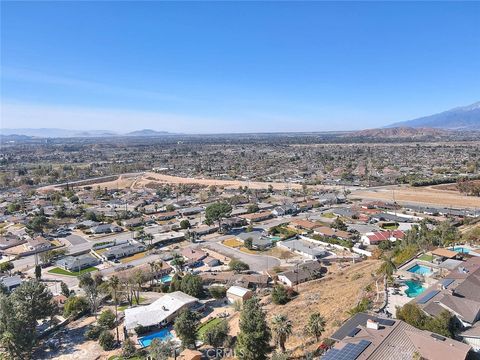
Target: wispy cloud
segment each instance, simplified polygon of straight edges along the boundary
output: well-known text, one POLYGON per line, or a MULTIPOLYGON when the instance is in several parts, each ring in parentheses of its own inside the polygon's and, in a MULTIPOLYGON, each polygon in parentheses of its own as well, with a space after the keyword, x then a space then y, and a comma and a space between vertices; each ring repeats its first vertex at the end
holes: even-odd
POLYGON ((153 100, 174 101, 182 100, 181 98, 168 93, 118 86, 94 81, 54 75, 44 73, 32 70, 13 67, 2 67, 1 78, 25 82, 30 82, 43 84, 56 85, 72 88, 88 90, 99 93, 107 93, 116 95, 140 98, 153 100))

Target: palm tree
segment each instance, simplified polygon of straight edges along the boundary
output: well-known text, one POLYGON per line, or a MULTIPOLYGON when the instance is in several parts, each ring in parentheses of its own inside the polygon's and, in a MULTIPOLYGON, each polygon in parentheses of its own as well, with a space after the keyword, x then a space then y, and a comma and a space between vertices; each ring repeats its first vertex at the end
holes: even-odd
MULTIPOLYGON (((107 283, 107 288, 111 294, 112 297, 114 302, 115 308, 115 321, 117 324, 118 320, 118 291, 120 286, 120 282, 117 276, 113 275, 109 280, 107 283)), ((117 343, 119 343, 119 333, 118 326, 116 326, 116 331, 117 343)))
POLYGON ((384 274, 389 277, 391 277, 396 270, 396 267, 391 258, 387 257, 383 257, 384 262, 383 262, 378 271, 379 274, 384 274))
POLYGON ((275 315, 272 321, 272 330, 275 335, 275 340, 282 352, 285 352, 285 343, 287 339, 292 333, 292 324, 286 315, 275 315))
POLYGON ((322 317, 320 313, 316 312, 311 314, 308 322, 305 329, 307 335, 315 337, 316 341, 319 341, 321 335, 324 331, 326 322, 324 318, 322 317))

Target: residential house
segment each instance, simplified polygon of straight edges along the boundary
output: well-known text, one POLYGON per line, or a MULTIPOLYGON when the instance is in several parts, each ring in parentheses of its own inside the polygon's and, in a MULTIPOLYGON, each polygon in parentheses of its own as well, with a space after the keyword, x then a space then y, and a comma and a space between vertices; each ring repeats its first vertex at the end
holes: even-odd
POLYGON ((94 234, 114 233, 120 232, 124 230, 120 227, 116 225, 112 224, 101 224, 90 228, 90 231, 94 234))
POLYGON ((383 241, 389 241, 394 242, 397 240, 402 240, 405 235, 404 231, 398 230, 391 231, 381 231, 371 232, 367 233, 361 237, 361 242, 365 245, 377 245, 383 241))
POLYGON ((68 256, 57 261, 56 265, 68 271, 79 271, 99 264, 101 262, 95 257, 87 254, 87 255, 76 256, 76 257, 72 256, 68 256))
POLYGON ((291 204, 285 204, 287 205, 283 205, 275 207, 272 212, 273 214, 274 215, 278 217, 280 216, 291 215, 297 214, 299 211, 299 209, 297 205, 291 204))
POLYGON ((137 227, 143 225, 144 223, 143 219, 141 217, 137 217, 135 218, 124 220, 122 222, 123 226, 128 227, 137 227))
POLYGON ((346 239, 352 238, 352 234, 348 232, 341 230, 335 229, 325 226, 318 226, 320 227, 316 227, 313 229, 314 233, 323 236, 328 237, 332 237, 345 240, 346 239))
POLYGON ((325 257, 329 255, 328 251, 324 248, 310 241, 299 239, 290 239, 288 240, 277 242, 277 246, 283 248, 301 255, 312 260, 316 260, 325 257))
POLYGON ((180 312, 181 310, 194 307, 198 303, 198 299, 177 290, 176 292, 168 293, 163 296, 149 305, 125 309, 125 327, 128 331, 132 331, 138 326, 142 326, 146 328, 156 328, 165 326, 173 321, 180 312))
POLYGON ((338 342, 320 358, 324 360, 336 360, 340 359, 357 360, 410 360, 416 358, 428 360, 466 360, 472 347, 461 342, 424 330, 418 329, 402 321, 383 318, 363 313, 358 313, 345 322, 330 338, 338 342))
POLYGON ((297 264, 295 268, 278 274, 278 280, 288 286, 292 286, 311 280, 316 279, 320 277, 326 272, 326 268, 318 261, 310 261, 301 264, 297 264))
MULTIPOLYGON (((465 331, 476 326, 480 319, 480 257, 472 257, 459 265, 453 270, 448 273, 442 280, 426 289, 421 295, 411 301, 416 304, 426 313, 431 316, 436 316, 446 309, 456 318, 456 326, 465 331)), ((476 332, 473 329, 471 333, 476 332)))
POLYGON ((185 258, 187 259, 185 265, 191 268, 198 267, 203 265, 203 260, 207 257, 207 253, 202 250, 198 249, 195 249, 191 247, 187 247, 181 250, 181 255, 185 258))
POLYGON ((145 250, 146 249, 144 245, 137 243, 126 243, 128 244, 123 244, 110 247, 104 252, 101 253, 102 258, 106 260, 114 260, 119 259, 136 254, 145 250))
POLYGON ((8 292, 10 292, 19 286, 20 286, 23 281, 21 277, 18 275, 14 275, 12 276, 5 276, 0 278, 0 284, 1 284, 5 287, 8 292))
POLYGON ((178 212, 176 211, 173 211, 169 212, 160 212, 153 215, 154 218, 159 221, 164 221, 172 219, 178 216, 178 212))
POLYGON ((231 304, 237 302, 242 303, 252 297, 254 293, 250 290, 248 288, 244 288, 239 286, 232 286, 227 290, 226 294, 227 298, 231 304))
POLYGON ((4 250, 8 249, 12 247, 18 246, 26 243, 27 241, 19 236, 9 233, 6 234, 1 236, 0 237, 0 250, 4 250))
POLYGON ((33 251, 43 251, 48 249, 52 246, 50 242, 43 237, 41 236, 35 236, 37 237, 27 239, 27 243, 26 245, 28 250, 33 251))
POLYGON ((266 220, 272 217, 272 212, 268 211, 262 211, 260 212, 247 214, 239 216, 240 217, 245 219, 249 224, 266 220))

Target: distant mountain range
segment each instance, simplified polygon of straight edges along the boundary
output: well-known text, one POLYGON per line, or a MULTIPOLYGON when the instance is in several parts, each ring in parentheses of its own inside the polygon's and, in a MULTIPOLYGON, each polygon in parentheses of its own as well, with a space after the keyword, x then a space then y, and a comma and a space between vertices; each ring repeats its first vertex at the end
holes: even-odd
POLYGON ((390 128, 406 127, 417 128, 433 128, 453 130, 462 130, 466 131, 475 130, 480 130, 480 101, 467 106, 457 107, 453 109, 436 114, 402 122, 397 122, 386 127, 390 128))
POLYGON ((109 137, 118 136, 141 137, 152 137, 170 135, 174 134, 164 131, 157 131, 149 129, 144 129, 126 133, 118 133, 107 130, 89 130, 85 131, 77 130, 71 130, 56 128, 20 128, 16 129, 8 128, 0 128, 0 135, 9 136, 22 136, 44 138, 61 138, 84 137, 109 137))

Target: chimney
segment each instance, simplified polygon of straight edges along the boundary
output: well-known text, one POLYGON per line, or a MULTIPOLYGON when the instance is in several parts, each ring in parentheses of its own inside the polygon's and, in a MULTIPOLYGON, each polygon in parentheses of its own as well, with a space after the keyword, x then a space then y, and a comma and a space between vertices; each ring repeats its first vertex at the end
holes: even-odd
POLYGON ((367 321, 367 328, 370 329, 378 330, 379 328, 379 323, 376 321, 369 319, 367 321))

